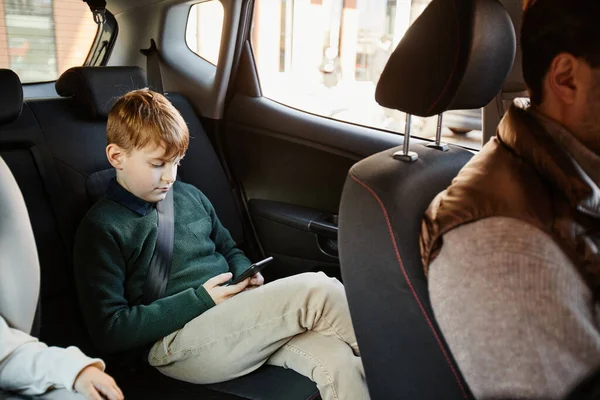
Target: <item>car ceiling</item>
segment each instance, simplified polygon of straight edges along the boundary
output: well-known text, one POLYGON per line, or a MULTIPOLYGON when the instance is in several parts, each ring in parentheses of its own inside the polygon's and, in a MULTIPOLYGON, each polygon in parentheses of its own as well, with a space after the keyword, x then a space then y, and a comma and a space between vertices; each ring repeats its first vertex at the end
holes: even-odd
POLYGON ((138 8, 146 6, 153 4, 164 3, 168 3, 172 1, 166 0, 107 0, 107 9, 114 15, 118 14, 131 9, 138 8))

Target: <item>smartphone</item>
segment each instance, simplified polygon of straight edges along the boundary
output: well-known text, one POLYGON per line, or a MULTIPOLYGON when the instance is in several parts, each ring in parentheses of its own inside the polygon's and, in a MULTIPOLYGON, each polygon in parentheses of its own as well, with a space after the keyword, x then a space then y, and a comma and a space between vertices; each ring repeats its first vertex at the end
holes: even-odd
POLYGON ((250 266, 250 267, 232 281, 229 285, 234 285, 241 282, 247 278, 254 276, 257 273, 261 271, 272 261, 273 261, 273 257, 269 257, 250 266))

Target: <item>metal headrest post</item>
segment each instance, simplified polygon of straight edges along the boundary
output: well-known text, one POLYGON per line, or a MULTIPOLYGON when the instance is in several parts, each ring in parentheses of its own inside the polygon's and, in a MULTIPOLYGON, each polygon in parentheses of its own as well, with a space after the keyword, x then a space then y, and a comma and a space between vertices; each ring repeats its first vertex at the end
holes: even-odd
POLYGON ((404 136, 403 150, 397 152, 393 154, 394 159, 409 163, 416 161, 418 158, 418 154, 409 150, 410 141, 411 133, 411 122, 412 118, 411 114, 406 113, 405 133, 404 136))
POLYGON ((101 26, 106 23, 106 0, 82 0, 88 4, 93 15, 94 20, 97 25, 101 26))
POLYGON ((449 149, 448 145, 444 143, 441 143, 441 139, 443 120, 443 113, 439 113, 441 114, 438 114, 437 126, 436 135, 436 139, 435 143, 429 143, 426 147, 434 148, 434 149, 442 151, 448 151, 449 149))

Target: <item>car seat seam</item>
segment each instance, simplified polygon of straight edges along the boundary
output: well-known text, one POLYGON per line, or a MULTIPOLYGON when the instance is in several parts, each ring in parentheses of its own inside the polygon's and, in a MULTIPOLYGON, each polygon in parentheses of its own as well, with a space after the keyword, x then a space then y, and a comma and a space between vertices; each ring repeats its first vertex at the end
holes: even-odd
POLYGON ((350 176, 353 180, 366 189, 373 196, 380 206, 384 216, 397 260, 406 281, 433 334, 435 339, 439 346, 460 388, 465 399, 469 398, 459 376, 446 351, 437 332, 416 292, 403 264, 402 260, 386 208, 382 201, 374 190, 351 173, 350 176))

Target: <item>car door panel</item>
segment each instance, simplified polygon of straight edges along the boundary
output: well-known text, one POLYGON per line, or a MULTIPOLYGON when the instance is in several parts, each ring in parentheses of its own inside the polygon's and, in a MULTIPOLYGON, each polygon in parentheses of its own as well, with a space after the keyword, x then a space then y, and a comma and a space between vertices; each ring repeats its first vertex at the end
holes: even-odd
POLYGON ((365 157, 402 143, 402 136, 326 118, 291 108, 263 97, 253 97, 237 94, 232 99, 227 110, 224 148, 232 170, 243 191, 254 228, 265 254, 276 257, 273 265, 264 270, 265 277, 272 279, 303 272, 321 270, 339 278, 339 262, 337 254, 337 213, 343 186, 349 170, 353 164, 365 157))

